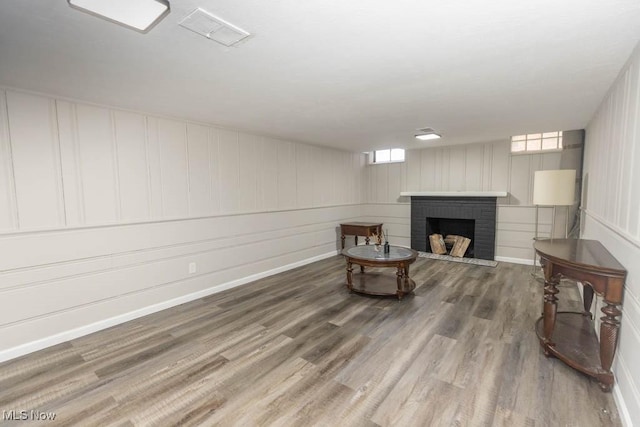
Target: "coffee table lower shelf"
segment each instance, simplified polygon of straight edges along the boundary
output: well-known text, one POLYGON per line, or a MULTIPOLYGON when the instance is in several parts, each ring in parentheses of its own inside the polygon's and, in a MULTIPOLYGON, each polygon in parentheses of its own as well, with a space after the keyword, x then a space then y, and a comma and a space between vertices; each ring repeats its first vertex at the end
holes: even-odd
POLYGON ((415 289, 416 285, 414 281, 409 278, 400 280, 400 288, 399 290, 397 276, 389 273, 367 271, 358 273, 354 272, 353 277, 353 283, 351 287, 347 283, 347 288, 351 291, 361 294, 379 296, 396 296, 401 299, 403 295, 411 293, 415 289))

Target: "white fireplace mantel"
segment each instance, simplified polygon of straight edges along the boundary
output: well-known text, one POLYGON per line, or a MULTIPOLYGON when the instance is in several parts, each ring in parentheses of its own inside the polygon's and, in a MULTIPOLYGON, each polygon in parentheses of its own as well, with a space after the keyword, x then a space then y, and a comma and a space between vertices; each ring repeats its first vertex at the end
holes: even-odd
POLYGON ((436 191, 407 191, 405 192, 401 192, 399 196, 415 196, 438 197, 506 197, 508 193, 505 191, 436 191))

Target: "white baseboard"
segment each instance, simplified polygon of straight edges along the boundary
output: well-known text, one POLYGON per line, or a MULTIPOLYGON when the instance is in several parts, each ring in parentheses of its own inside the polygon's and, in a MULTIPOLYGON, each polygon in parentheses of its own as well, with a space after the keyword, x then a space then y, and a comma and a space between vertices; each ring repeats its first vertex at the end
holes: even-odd
MULTIPOLYGON (((634 427, 634 424, 631 418, 628 407, 619 385, 618 384, 614 384, 612 392, 618 411, 622 425, 625 427, 634 427)), ((632 378, 631 374, 628 369, 624 360, 618 357, 616 364, 619 367, 621 372, 616 373, 618 377, 624 375, 627 380, 632 378)), ((640 394, 632 381, 628 381, 627 385, 631 391, 631 400, 640 401, 640 394)), ((615 382, 620 382, 617 378, 615 382)))
POLYGON ((0 363, 9 360, 49 347, 102 330, 166 309, 201 298, 257 280, 318 261, 338 255, 336 250, 331 252, 319 255, 300 261, 255 274, 186 295, 136 310, 67 331, 1 351, 0 352, 0 363))
MULTIPOLYGON (((495 256, 496 261, 512 263, 516 264, 531 265, 532 265, 532 259, 528 259, 516 258, 509 257, 495 256)), ((536 259, 536 265, 539 266, 541 265, 539 263, 536 259)))
POLYGON ((623 427, 635 427, 632 421, 625 402, 624 398, 621 393, 618 386, 617 388, 614 384, 613 395, 620 418, 623 427))

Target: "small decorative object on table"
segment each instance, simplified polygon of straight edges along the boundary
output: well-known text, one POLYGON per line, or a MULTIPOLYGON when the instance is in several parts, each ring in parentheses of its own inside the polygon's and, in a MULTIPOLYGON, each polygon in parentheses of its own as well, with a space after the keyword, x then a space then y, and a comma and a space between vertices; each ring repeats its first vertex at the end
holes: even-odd
POLYGON ((390 253, 390 246, 388 240, 388 229, 387 232, 382 232, 384 239, 385 243, 384 244, 384 253, 386 254, 390 253))
POLYGON ((371 237, 373 238, 374 242, 374 250, 377 252, 379 252, 381 248, 381 236, 374 232, 371 237))

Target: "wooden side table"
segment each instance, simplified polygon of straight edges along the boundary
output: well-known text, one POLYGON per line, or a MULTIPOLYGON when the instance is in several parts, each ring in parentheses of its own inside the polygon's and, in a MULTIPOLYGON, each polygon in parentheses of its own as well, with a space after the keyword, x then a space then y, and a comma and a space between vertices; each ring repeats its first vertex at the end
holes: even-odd
POLYGON ((615 353, 618 336, 620 310, 627 271, 598 241, 579 239, 552 239, 550 240, 537 240, 534 244, 535 251, 540 256, 545 278, 543 316, 536 322, 536 332, 545 355, 556 357, 573 368, 597 379, 602 391, 610 391, 614 383, 614 377, 611 368, 615 353), (558 290, 557 286, 562 276, 584 283, 584 312, 557 312, 558 290), (605 305, 601 310, 604 315, 601 319, 599 344, 593 325, 590 312, 594 291, 603 297, 605 305))
POLYGON ((345 235, 355 235, 355 244, 358 245, 358 235, 365 236, 365 241, 368 246, 371 236, 376 235, 378 236, 378 243, 381 244, 382 227, 383 223, 353 222, 351 223, 344 223, 340 224, 341 230, 341 240, 342 250, 345 246, 345 235))

